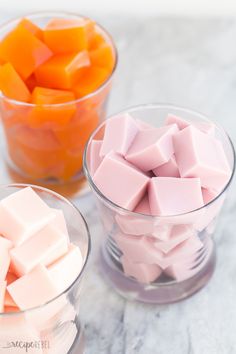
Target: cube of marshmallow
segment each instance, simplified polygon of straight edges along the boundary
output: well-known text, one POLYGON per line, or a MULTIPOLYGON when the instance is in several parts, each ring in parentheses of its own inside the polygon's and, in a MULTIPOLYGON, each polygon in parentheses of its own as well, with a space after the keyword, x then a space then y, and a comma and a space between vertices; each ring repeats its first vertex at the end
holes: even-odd
POLYGON ((138 119, 135 120, 138 126, 139 130, 153 129, 154 127, 154 126, 142 120, 138 119))
POLYGON ((116 204, 120 206, 129 210, 133 210, 137 205, 144 195, 149 181, 149 177, 148 177, 130 164, 121 157, 112 152, 106 155, 96 172, 93 179, 95 184, 100 191, 109 199, 116 204))
POLYGON ((168 177, 180 177, 179 171, 175 156, 173 154, 172 156, 168 162, 160 166, 153 169, 153 173, 157 176, 168 177))
POLYGON ((181 130, 191 125, 195 126, 197 128, 203 132, 208 134, 214 136, 215 132, 215 125, 209 122, 210 123, 198 121, 197 122, 191 121, 191 122, 184 119, 178 116, 176 116, 172 114, 168 114, 167 118, 165 122, 166 125, 175 124, 177 124, 178 128, 181 130))
POLYGON ((134 263, 129 259, 123 256, 121 258, 121 262, 123 267, 124 273, 128 276, 135 278, 138 281, 145 284, 148 284, 154 281, 159 278, 162 272, 162 270, 159 266, 154 264, 134 263))
POLYGON ((56 260, 67 252, 68 248, 68 238, 67 234, 63 233, 60 229, 52 225, 49 224, 27 240, 21 245, 12 249, 10 252, 13 268, 16 274, 20 276, 29 273, 36 265, 41 264, 47 266, 51 264, 56 260))
POLYGON ((15 302, 20 309, 23 310, 29 309, 38 306, 42 305, 56 297, 58 294, 58 290, 50 276, 48 270, 42 265, 38 265, 29 273, 23 276, 6 287, 15 302))
POLYGON ((153 215, 157 215, 164 216, 181 214, 190 212, 199 208, 204 205, 201 189, 200 178, 185 178, 163 177, 155 177, 151 179, 149 186, 149 201, 151 210, 153 215))
POLYGON ((144 171, 148 171, 153 169, 169 161, 174 152, 172 137, 178 131, 177 124, 172 125, 159 128, 148 129, 139 131, 125 156, 126 160, 136 166, 140 169, 144 171))
POLYGON ((155 241, 155 246, 163 252, 168 253, 178 245, 189 238, 190 237, 197 234, 196 233, 191 225, 176 225, 171 228, 170 236, 168 240, 163 241, 159 240, 155 241))
POLYGON ((6 290, 7 282, 3 280, 0 280, 0 313, 4 311, 4 303, 6 290))
POLYGON ((31 187, 27 187, 3 199, 0 203, 0 233, 5 237, 12 241, 16 245, 23 243, 26 239, 32 236, 32 235, 43 227, 55 217, 53 212, 33 190, 31 187))
POLYGON ((98 140, 92 140, 89 146, 90 151, 89 152, 89 167, 91 176, 93 176, 94 175, 102 160, 102 158, 100 155, 101 148, 102 144, 102 141, 98 140))
POLYGON ((176 160, 178 165, 181 177, 196 177, 200 178, 202 187, 221 191, 229 180, 231 174, 231 170, 221 142, 218 140, 204 133, 192 126, 189 126, 175 135, 173 138, 175 151, 176 160))
POLYGON ((139 130, 136 122, 130 115, 126 113, 127 114, 118 115, 106 121, 104 137, 100 151, 100 156, 103 157, 109 153, 109 152, 113 151, 122 155, 126 154, 135 137, 139 130))
POLYGON ((5 237, 0 236, 0 281, 5 280, 5 278, 9 269, 10 263, 10 258, 9 251, 12 247, 12 242, 7 239, 3 238, 5 237))
POLYGON ((73 283, 79 275, 83 267, 83 258, 80 249, 76 246, 70 243, 68 252, 62 257, 58 259, 58 260, 48 267, 48 273, 52 280, 58 291, 58 294, 66 290, 69 286, 73 284, 73 283))
POLYGON ((59 228, 59 230, 67 236, 69 242, 69 236, 66 222, 64 214, 62 210, 54 208, 51 208, 53 211, 55 215, 54 219, 50 222, 50 224, 58 228, 59 228))

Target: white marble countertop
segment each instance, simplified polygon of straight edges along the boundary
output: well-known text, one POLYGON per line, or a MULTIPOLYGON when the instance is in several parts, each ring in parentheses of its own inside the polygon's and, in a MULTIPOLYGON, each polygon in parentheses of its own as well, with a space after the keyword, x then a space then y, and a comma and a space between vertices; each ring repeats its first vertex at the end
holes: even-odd
MULTIPOLYGON (((208 286, 192 297, 180 303, 165 306, 149 305, 128 302, 115 293, 103 280, 96 263, 99 245, 102 239, 103 233, 91 194, 78 201, 78 205, 84 213, 90 228, 92 239, 92 252, 84 284, 84 292, 81 301, 81 316, 85 327, 87 354, 236 354, 236 239, 234 235, 236 227, 236 189, 233 182, 232 188, 215 236, 218 241, 218 261, 216 271, 208 286)), ((97 18, 114 35, 119 51, 119 63, 109 108, 110 113, 116 112, 128 106, 151 102, 167 102, 201 111, 224 126, 236 142, 236 20, 204 19, 171 19, 145 18, 141 19, 127 18, 117 16, 97 18)), ((2 167, 0 171, 1 182, 6 182, 6 175, 2 167)))

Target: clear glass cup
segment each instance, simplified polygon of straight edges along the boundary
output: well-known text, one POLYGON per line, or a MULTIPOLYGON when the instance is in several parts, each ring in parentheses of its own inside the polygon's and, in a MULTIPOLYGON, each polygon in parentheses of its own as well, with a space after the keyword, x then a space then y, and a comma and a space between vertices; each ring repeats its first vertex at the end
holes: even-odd
MULTIPOLYGON (((100 258, 103 274, 111 284, 120 294, 129 299, 152 303, 171 303, 185 298, 193 294, 207 284, 213 273, 215 265, 215 250, 214 235, 215 225, 235 170, 235 157, 234 148, 230 139, 224 130, 215 124, 215 133, 217 138, 221 140, 232 170, 231 178, 221 193, 212 201, 200 209, 182 215, 157 217, 129 211, 120 207, 104 196, 94 183, 90 171, 89 159, 90 153, 90 144, 93 139, 101 140, 104 134, 104 123, 97 128, 88 141, 84 156, 84 167, 85 173, 95 197, 100 215, 104 228, 104 241, 101 247, 100 258), (174 227, 176 231, 180 228, 188 231, 188 238, 178 241, 178 253, 173 253, 174 245, 169 243, 165 236, 174 227), (127 240, 133 238, 131 250, 127 256, 127 240), (148 240, 152 247, 144 248, 141 244, 148 240), (191 239, 191 250, 189 250, 190 244, 184 241, 191 239), (160 255, 160 246, 166 251, 160 255), (139 263, 134 259, 139 253, 139 263), (140 259, 143 259, 144 266, 140 264, 140 259), (126 274, 122 268, 126 267, 126 274), (160 276, 160 263, 162 268, 160 276), (146 271, 149 275, 147 281, 146 271)), ((206 117, 199 113, 190 110, 169 105, 142 105, 120 113, 129 113, 135 118, 158 127, 162 125, 168 113, 174 114, 193 123, 202 124, 211 123, 206 117)))
MULTIPOLYGON (((10 170, 10 175, 16 183, 21 182, 23 177, 28 182, 33 184, 48 185, 53 189, 58 184, 69 185, 81 181, 81 187, 78 183, 76 187, 82 195, 86 186, 83 179, 82 162, 83 153, 86 142, 92 132, 106 117, 106 109, 112 84, 112 80, 117 66, 117 51, 114 43, 111 37, 100 25, 96 24, 96 30, 103 35, 110 44, 114 54, 115 62, 113 71, 104 83, 92 93, 74 101, 61 104, 45 105, 39 105, 17 101, 7 98, 0 93, 0 112, 6 140, 6 160, 10 170), (47 115, 48 120, 41 124, 34 124, 36 117, 41 114, 47 115), (62 117, 62 115, 70 117, 64 125, 57 123, 56 117, 62 117)), ((51 18, 80 19, 85 19, 87 18, 76 14, 62 12, 45 12, 24 16, 40 27, 44 27, 51 18)), ((0 26, 0 39, 2 38, 15 27, 22 18, 22 17, 0 26)))
MULTIPOLYGON (((63 197, 49 190, 35 186, 31 186, 38 195, 51 207, 59 209, 64 212, 65 217, 71 242, 80 247, 84 262, 83 267, 73 284, 61 294, 47 303, 29 310, 16 312, 0 313, 0 352, 5 354, 26 352, 32 354, 32 353, 63 354, 69 353, 82 354, 84 351, 84 340, 83 333, 79 318, 79 311, 81 287, 81 283, 87 263, 90 251, 90 237, 87 225, 83 217, 75 206, 63 197)), ((0 200, 28 185, 14 184, 0 187, 0 200)))

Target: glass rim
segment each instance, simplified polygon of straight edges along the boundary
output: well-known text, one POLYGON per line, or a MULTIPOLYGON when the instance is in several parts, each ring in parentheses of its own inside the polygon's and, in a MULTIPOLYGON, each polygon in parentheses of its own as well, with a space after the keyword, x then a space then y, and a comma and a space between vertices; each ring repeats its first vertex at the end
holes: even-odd
MULTIPOLYGON (((95 26, 102 30, 102 31, 109 40, 111 44, 112 50, 113 48, 115 58, 115 62, 113 68, 111 72, 105 81, 96 89, 90 93, 80 98, 70 101, 62 103, 46 104, 38 104, 20 101, 18 100, 12 99, 6 96, 0 91, 0 99, 3 99, 8 102, 15 105, 25 107, 53 107, 58 108, 73 104, 77 104, 85 101, 95 96, 101 92, 105 88, 109 85, 112 80, 114 75, 117 68, 118 60, 118 51, 114 41, 110 34, 99 22, 95 21, 95 26)), ((19 17, 19 16, 9 20, 0 25, 0 32, 5 28, 10 25, 16 23, 20 20, 24 18, 32 19, 35 18, 53 15, 56 16, 60 16, 65 15, 78 17, 79 18, 93 20, 93 19, 87 16, 80 14, 67 11, 37 11, 19 17)), ((64 91, 69 91, 68 89, 64 91)))
POLYGON ((52 299, 42 304, 25 310, 21 310, 13 312, 0 312, 0 318, 14 316, 39 310, 59 299, 64 295, 68 293, 81 278, 84 272, 87 265, 89 256, 91 251, 91 237, 89 229, 86 221, 84 217, 75 204, 66 198, 59 194, 49 189, 35 185, 31 184, 17 183, 11 184, 1 184, 0 189, 21 188, 31 187, 35 190, 42 191, 57 198, 64 202, 75 210, 80 216, 85 227, 88 246, 87 251, 82 268, 75 280, 62 292, 52 299))
POLYGON ((185 213, 170 215, 165 215, 161 216, 155 215, 151 215, 135 212, 122 207, 112 201, 103 194, 94 182, 89 170, 87 161, 88 149, 89 146, 94 137, 99 131, 106 123, 106 121, 102 122, 93 132, 90 136, 87 142, 84 150, 83 159, 83 167, 85 175, 89 183, 92 188, 100 198, 105 201, 108 205, 124 214, 130 213, 129 214, 134 217, 142 216, 148 219, 152 218, 161 219, 175 218, 193 214, 194 213, 204 209, 212 204, 223 195, 230 185, 233 179, 235 171, 236 161, 236 156, 234 146, 231 139, 227 133, 224 128, 214 122, 208 118, 203 114, 197 111, 184 107, 166 103, 148 103, 144 104, 141 104, 129 107, 128 108, 113 114, 106 119, 112 119, 112 117, 122 114, 129 113, 143 109, 159 109, 157 108, 167 109, 178 110, 186 112, 190 114, 197 115, 207 122, 214 125, 220 131, 224 133, 227 138, 230 145, 233 157, 233 163, 232 168, 231 175, 228 181, 222 190, 219 194, 209 202, 201 207, 198 208, 185 213))

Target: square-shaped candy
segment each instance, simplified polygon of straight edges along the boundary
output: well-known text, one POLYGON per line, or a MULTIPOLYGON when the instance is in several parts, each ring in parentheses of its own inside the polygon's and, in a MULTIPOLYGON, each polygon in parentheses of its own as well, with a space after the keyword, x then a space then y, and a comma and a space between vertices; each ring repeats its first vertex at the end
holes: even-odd
POLYGON ((3 312, 4 308, 4 303, 6 290, 7 282, 3 280, 0 280, 0 313, 3 312))
POLYGON ((121 258, 121 262, 124 270, 124 272, 126 275, 134 278, 140 282, 146 284, 148 284, 159 278, 162 272, 162 270, 159 266, 154 264, 134 263, 126 257, 122 256, 121 258))
POLYGON ((200 178, 185 178, 163 177, 155 177, 151 179, 149 186, 149 201, 151 210, 153 215, 166 216, 188 213, 201 207, 204 205, 201 189, 200 178))
POLYGON ((12 247, 13 246, 11 241, 8 240, 1 236, 0 237, 0 281, 1 281, 5 280, 7 273, 9 269, 10 263, 10 257, 9 252, 12 247))
POLYGON ((191 225, 176 225, 171 228, 170 236, 168 240, 163 241, 159 241, 159 240, 155 242, 155 246, 163 252, 166 253, 170 252, 173 249, 178 245, 189 238, 190 237, 197 234, 196 233, 191 225))
POLYGON ((89 167, 91 176, 93 176, 94 175, 102 160, 102 157, 100 156, 100 152, 102 145, 102 141, 98 140, 92 140, 90 145, 89 146, 90 151, 89 152, 89 167))
POLYGON ((172 114, 168 114, 168 115, 165 122, 166 125, 175 124, 177 124, 178 128, 181 130, 191 125, 195 126, 197 128, 203 132, 208 134, 214 136, 215 132, 215 126, 214 124, 209 122, 193 121, 189 121, 182 118, 178 116, 172 114))
POLYGON ((173 138, 175 151, 176 160, 178 165, 181 177, 196 177, 200 178, 202 187, 216 190, 220 192, 229 180, 231 174, 231 170, 221 142, 218 140, 204 133, 192 126, 189 126, 175 135, 173 138))
POLYGON ((140 201, 144 195, 149 181, 149 177, 148 177, 130 164, 123 158, 118 155, 112 152, 107 155, 104 158, 96 172, 93 179, 98 189, 109 199, 114 203, 120 206, 129 210, 134 210, 134 209, 140 201))
POLYGON ((175 156, 173 154, 172 156, 168 162, 153 169, 153 173, 157 176, 162 177, 180 177, 179 171, 175 156))
POLYGON ((144 171, 148 171, 154 169, 159 166, 169 161, 174 152, 172 137, 178 130, 177 126, 178 125, 174 124, 169 126, 165 126, 160 128, 147 129, 139 131, 134 140, 125 157, 129 161, 140 169, 144 171))

